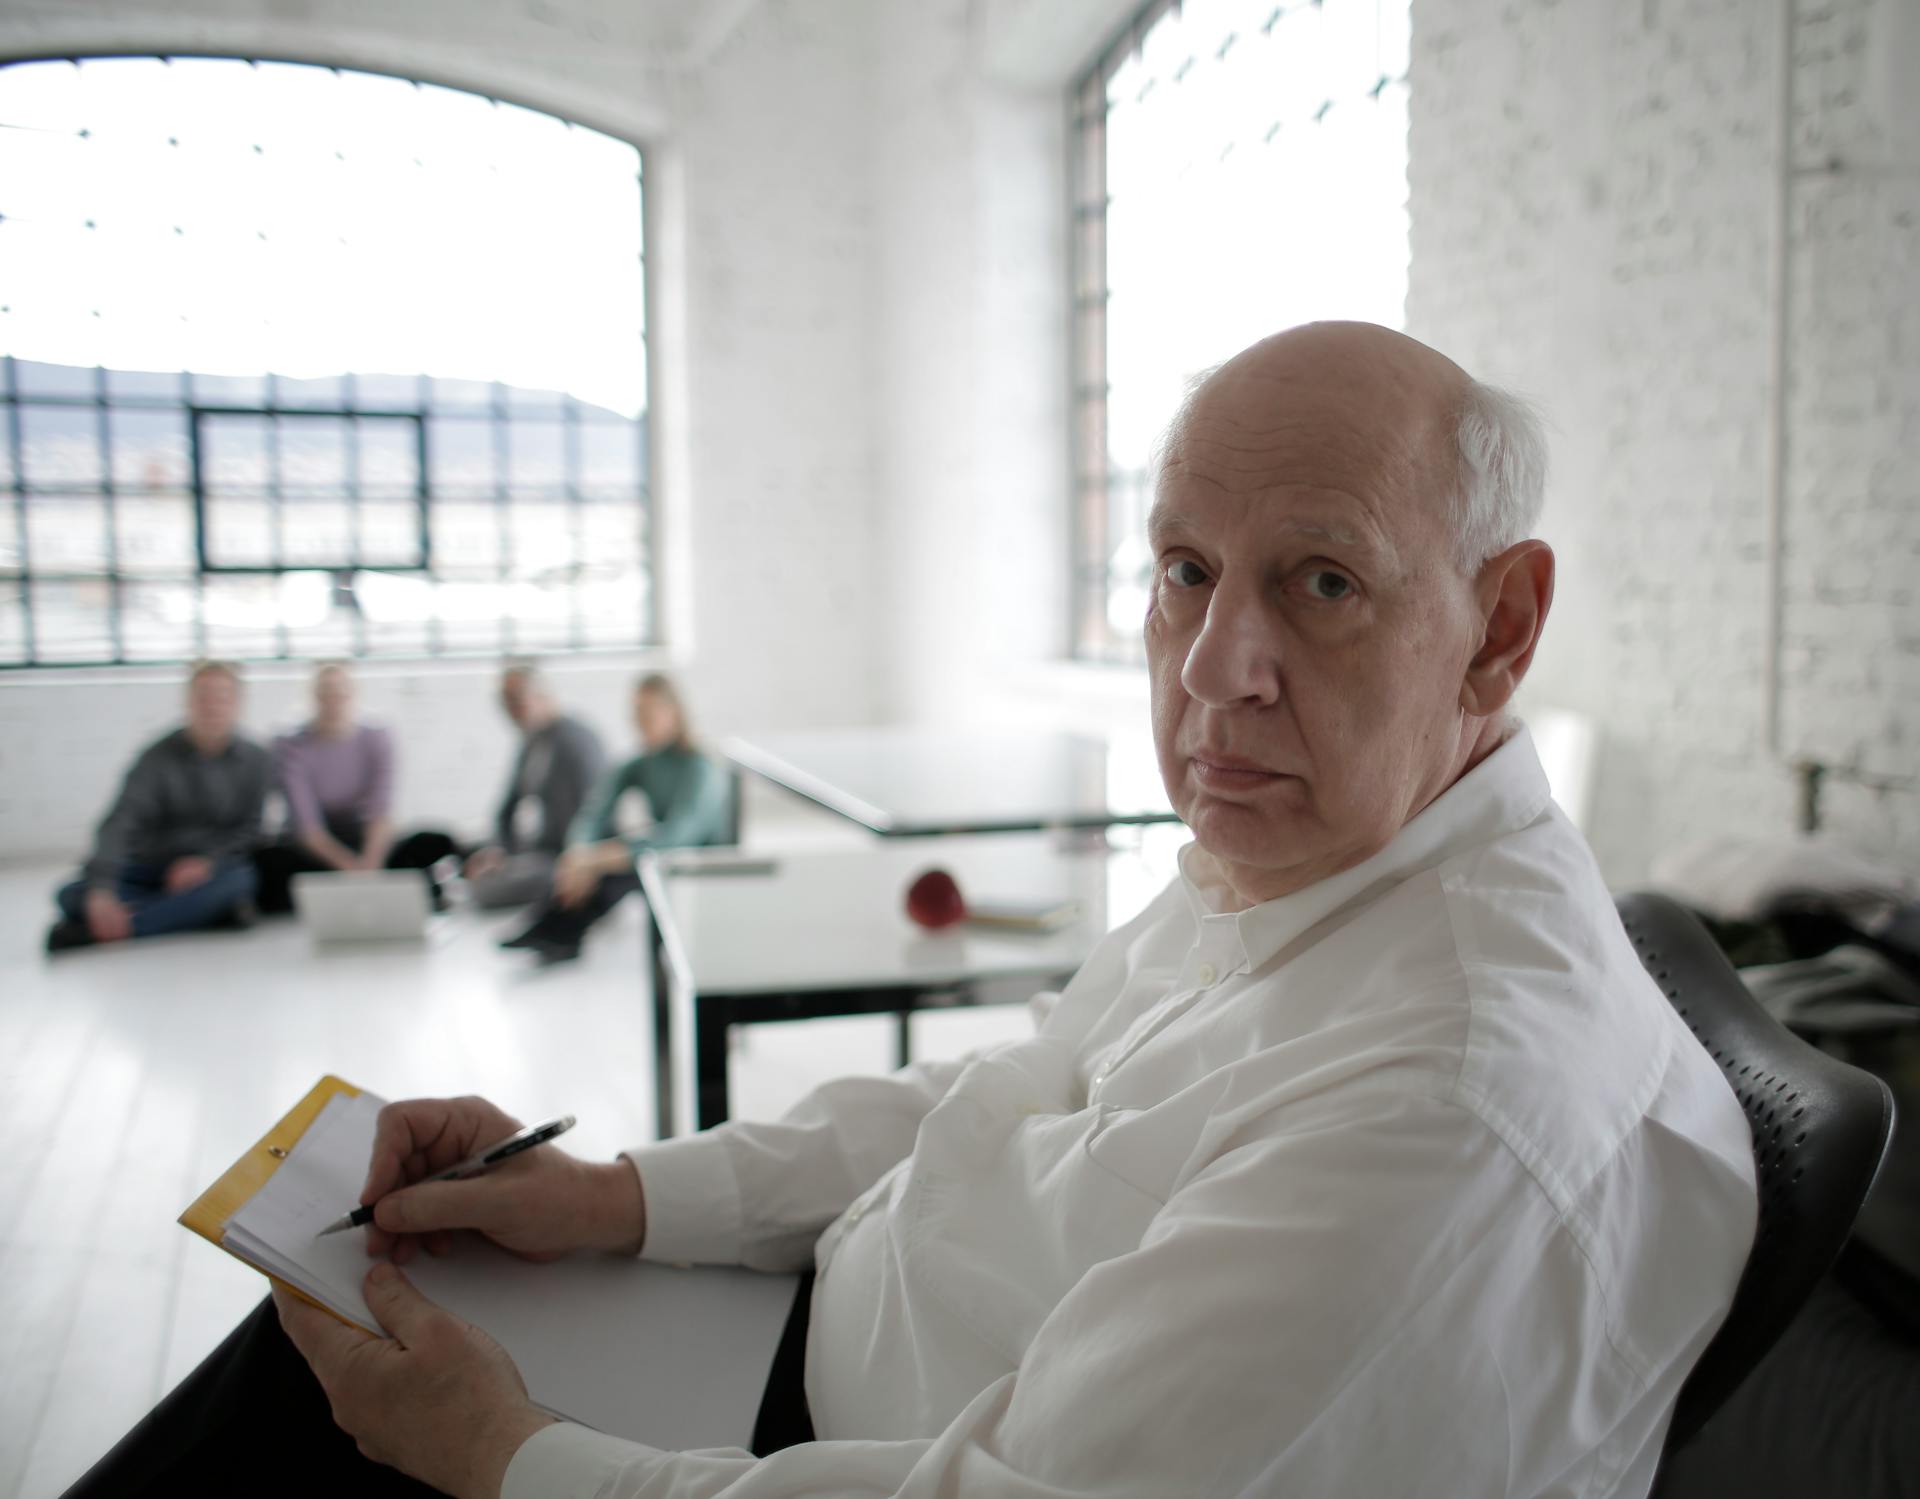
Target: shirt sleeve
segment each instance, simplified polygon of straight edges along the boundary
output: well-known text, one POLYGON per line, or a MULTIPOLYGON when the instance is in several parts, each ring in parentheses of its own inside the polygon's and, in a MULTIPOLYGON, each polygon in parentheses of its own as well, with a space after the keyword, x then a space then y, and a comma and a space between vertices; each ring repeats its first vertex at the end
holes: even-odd
MULTIPOLYGON (((772 1271, 797 1271, 811 1265, 814 1242, 829 1223, 912 1151, 922 1120, 942 1100, 972 1057, 918 1063, 886 1076, 847 1077, 824 1084, 775 1123, 741 1121, 624 1152, 641 1177, 649 1217, 643 1257, 673 1263, 741 1264, 772 1271)), ((1034 1010, 1044 1032, 1072 1045, 1100 1015, 1122 983, 1130 942, 1180 897, 1176 881, 1135 917, 1103 938, 1061 996, 1048 995, 1034 1010)))
POLYGON ((87 880, 94 885, 112 888, 129 858, 129 852, 138 837, 156 822, 161 812, 162 747, 156 743, 142 752, 127 772, 111 807, 97 828, 93 850, 84 870, 87 880))
POLYGON ((368 760, 366 786, 359 811, 362 818, 368 824, 391 817, 395 762, 392 736, 388 730, 376 727, 369 730, 364 740, 368 760))
POLYGON ((1583 1386, 1596 1369, 1594 1297, 1566 1293, 1585 1284, 1553 1216, 1498 1140, 1472 1115, 1431 1098, 1381 1092, 1355 1110, 1228 1149, 1172 1193, 1134 1250, 1094 1266, 1055 1304, 1013 1371, 987 1385, 937 1437, 899 1441, 816 1441, 757 1460, 738 1452, 666 1452, 563 1424, 531 1437, 508 1468, 503 1496, 594 1495, 598 1499, 770 1499, 994 1494, 1005 1499, 1161 1499, 1168 1494, 1365 1494, 1371 1499, 1510 1494, 1510 1424, 1530 1417, 1511 1403, 1547 1410, 1576 1430, 1590 1411, 1583 1386))
POLYGON ((714 844, 724 840, 733 788, 729 776, 705 755, 695 755, 666 798, 652 803, 653 824, 639 836, 626 840, 635 855, 647 847, 675 848, 714 844))
POLYGON ((596 783, 591 793, 574 818, 568 831, 567 842, 569 846, 601 841, 613 835, 613 817, 620 798, 628 784, 632 761, 606 772, 596 783))
POLYGON ((822 1231, 857 1197, 911 1152, 921 1119, 939 1102, 966 1064, 964 1059, 918 1063, 887 1076, 842 1078, 814 1090, 777 1123, 738 1121, 624 1153, 640 1175, 648 1215, 643 1257, 674 1263, 740 1264, 773 1272, 810 1268, 814 1244, 822 1231))
POLYGON ((273 740, 272 759, 275 778, 286 801, 290 821, 300 833, 311 833, 324 827, 324 818, 308 765, 296 735, 282 735, 273 740))

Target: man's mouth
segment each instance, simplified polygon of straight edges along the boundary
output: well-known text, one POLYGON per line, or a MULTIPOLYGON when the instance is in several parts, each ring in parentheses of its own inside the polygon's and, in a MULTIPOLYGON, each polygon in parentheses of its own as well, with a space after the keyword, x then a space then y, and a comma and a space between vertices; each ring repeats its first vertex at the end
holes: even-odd
POLYGON ((1189 755, 1189 763, 1194 777, 1203 787, 1223 791, 1256 789, 1283 778, 1283 773, 1272 770, 1243 757, 1204 749, 1189 755))

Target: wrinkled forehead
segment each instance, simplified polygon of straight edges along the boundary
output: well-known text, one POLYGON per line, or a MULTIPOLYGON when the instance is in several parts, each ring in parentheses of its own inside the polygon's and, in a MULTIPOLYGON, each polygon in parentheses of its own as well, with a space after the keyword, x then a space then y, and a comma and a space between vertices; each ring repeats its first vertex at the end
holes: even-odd
POLYGON ((1406 389, 1393 382, 1281 377, 1234 371, 1230 365, 1195 393, 1168 433, 1156 478, 1152 527, 1161 528, 1211 501, 1260 502, 1255 517, 1263 529, 1310 534, 1399 554, 1411 565, 1430 550, 1446 547, 1457 468, 1444 407, 1425 392, 1406 389))

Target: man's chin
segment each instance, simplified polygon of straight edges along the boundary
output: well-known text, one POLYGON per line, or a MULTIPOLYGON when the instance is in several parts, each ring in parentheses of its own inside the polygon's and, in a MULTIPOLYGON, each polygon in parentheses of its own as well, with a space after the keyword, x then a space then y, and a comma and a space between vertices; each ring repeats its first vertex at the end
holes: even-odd
POLYGON ((1257 867, 1286 861, 1287 851, 1297 850, 1308 842, 1308 819, 1294 809, 1252 805, 1245 802, 1200 795, 1182 810, 1182 819, 1202 847, 1220 861, 1257 867))

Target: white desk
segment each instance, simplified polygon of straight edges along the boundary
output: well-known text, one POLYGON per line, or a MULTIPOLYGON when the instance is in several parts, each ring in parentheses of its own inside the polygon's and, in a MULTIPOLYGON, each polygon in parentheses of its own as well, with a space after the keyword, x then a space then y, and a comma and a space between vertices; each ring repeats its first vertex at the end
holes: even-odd
POLYGON ((656 1049, 661 1134, 716 1124, 728 1116, 727 1032, 735 1024, 860 1014, 899 1016, 899 1060, 906 1063, 907 1018, 916 1008, 1020 999, 1071 977, 1106 930, 1133 915, 1152 890, 1139 852, 1025 834, 945 838, 935 846, 887 842, 866 848, 749 859, 732 850, 656 851, 642 855, 639 868, 653 922, 656 1049), (965 923, 935 932, 918 927, 904 913, 905 890, 917 873, 936 864, 952 872, 969 899, 1071 897, 1082 903, 1078 918, 1052 934, 1011 932, 965 923))
POLYGON ((1099 829, 1118 824, 1174 821, 1145 732, 1136 740, 1111 744, 1101 737, 1061 732, 959 732, 923 728, 883 727, 758 735, 725 740, 720 749, 733 763, 888 838, 1049 829, 1099 829))

